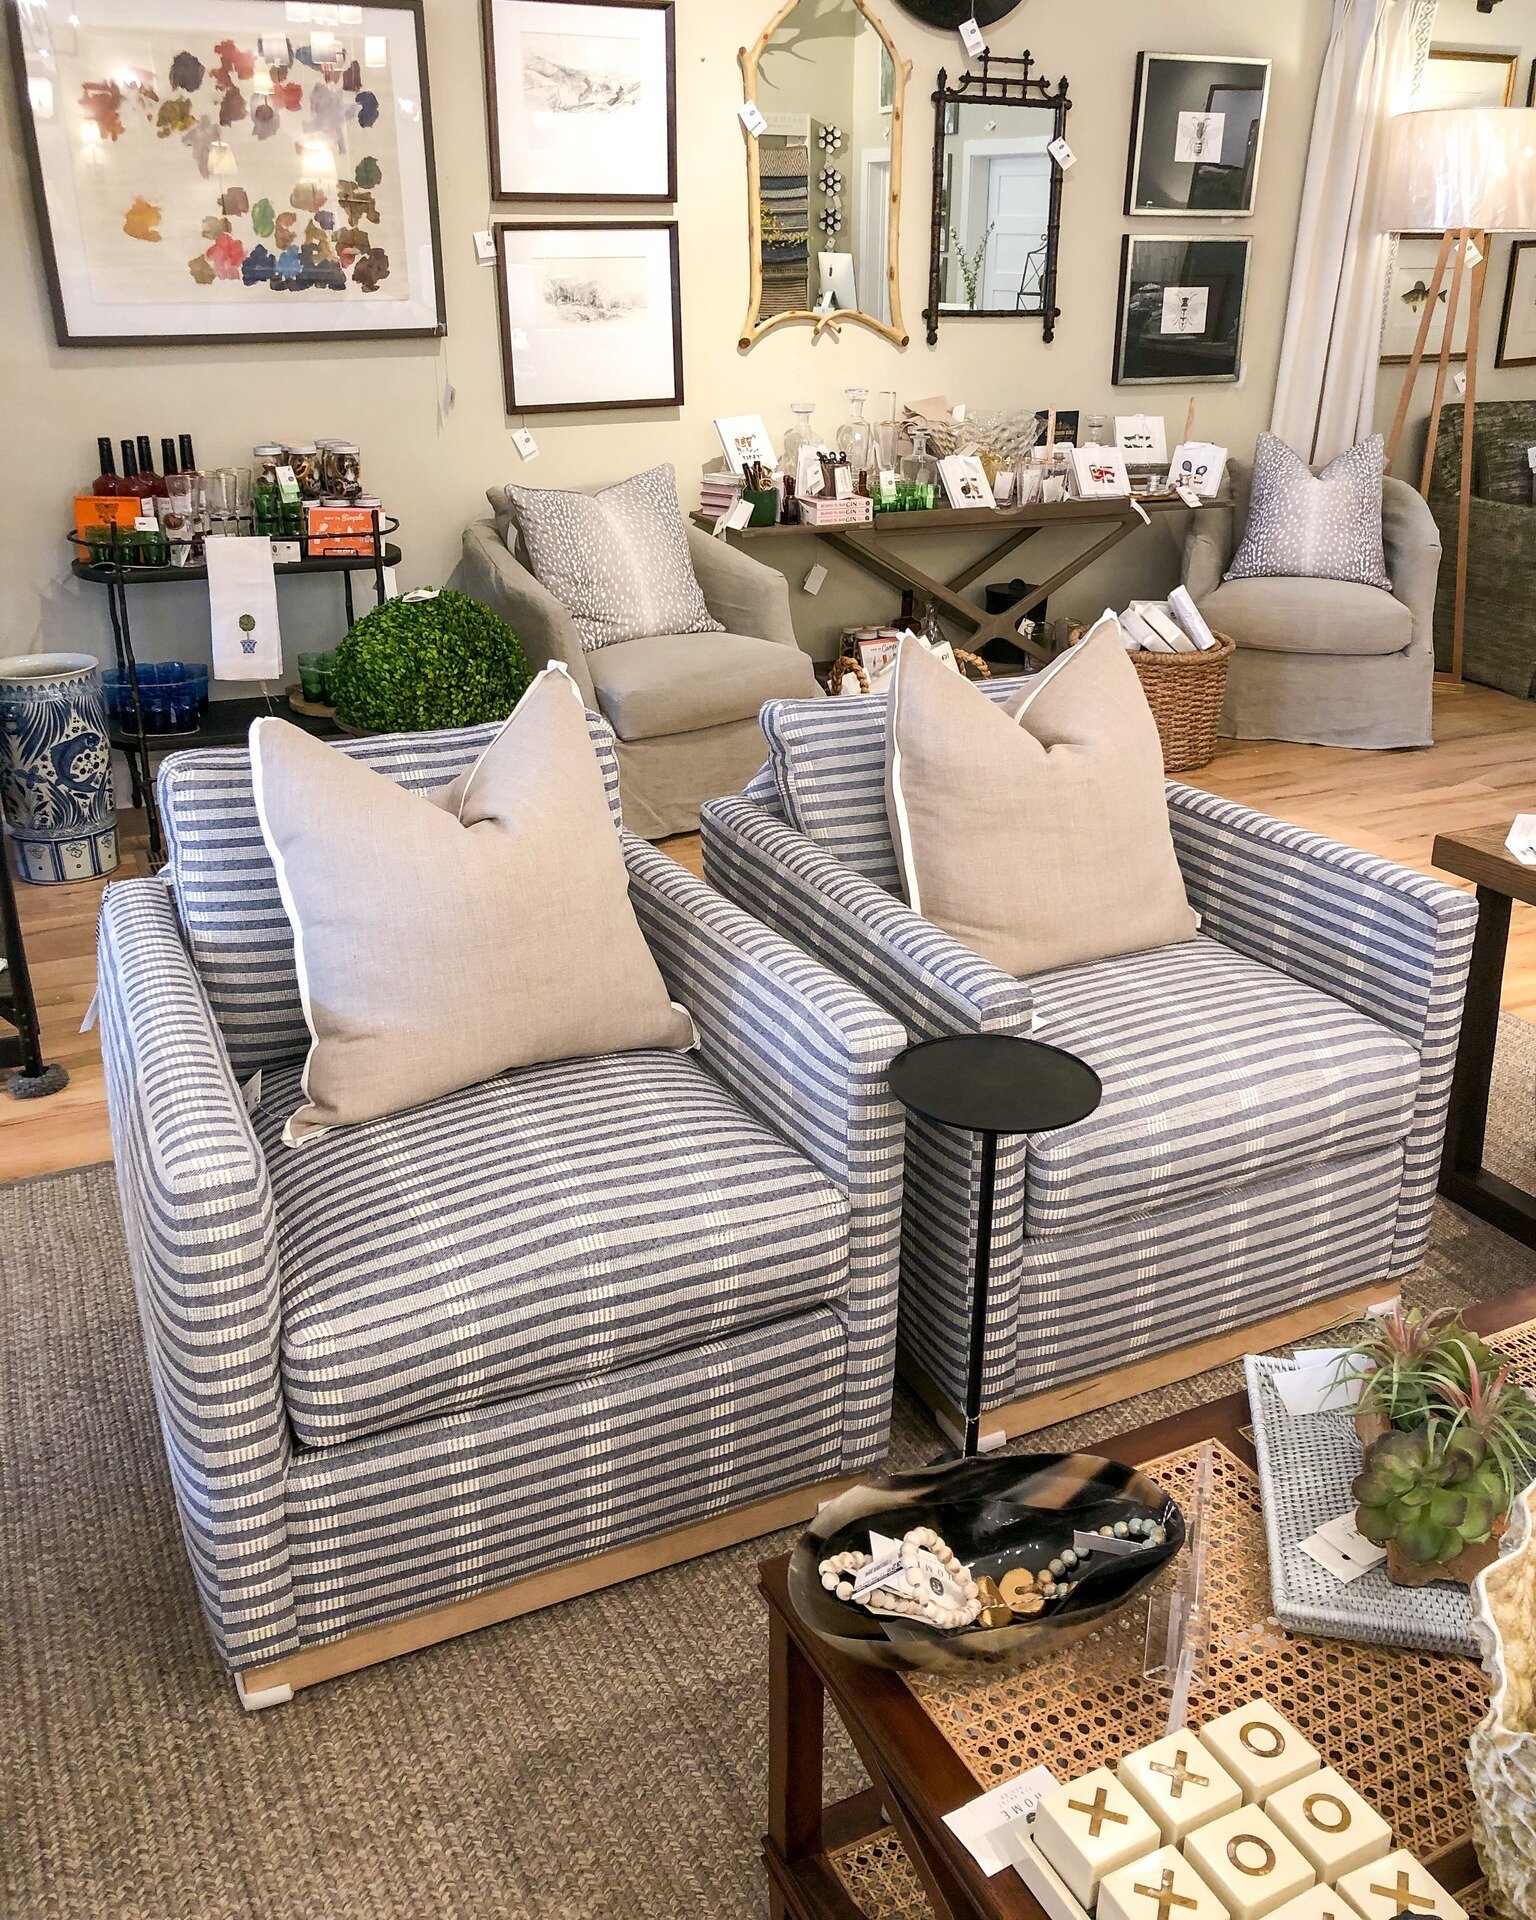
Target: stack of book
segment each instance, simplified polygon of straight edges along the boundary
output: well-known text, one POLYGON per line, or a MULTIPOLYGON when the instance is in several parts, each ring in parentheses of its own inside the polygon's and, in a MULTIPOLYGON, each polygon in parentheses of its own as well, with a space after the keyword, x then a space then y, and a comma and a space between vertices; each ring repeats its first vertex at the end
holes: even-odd
POLYGON ((700 512, 708 518, 715 521, 741 500, 744 484, 742 478, 727 471, 709 471, 704 474, 701 485, 700 512))
POLYGON ((1182 585, 1164 602, 1135 600, 1118 617, 1126 650, 1166 653, 1205 652, 1217 646, 1217 638, 1182 585))

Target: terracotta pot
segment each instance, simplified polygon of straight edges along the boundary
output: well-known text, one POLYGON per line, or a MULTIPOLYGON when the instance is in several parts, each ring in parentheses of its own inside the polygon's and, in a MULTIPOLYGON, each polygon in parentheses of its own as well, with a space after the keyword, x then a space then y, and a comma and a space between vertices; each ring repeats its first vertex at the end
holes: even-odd
POLYGON ((1451 1561, 1421 1564, 1409 1561, 1402 1555, 1394 1542, 1388 1542, 1386 1568, 1390 1580, 1395 1584, 1406 1587, 1423 1587, 1438 1580, 1469 1585, 1498 1558, 1501 1540, 1508 1524, 1507 1517, 1500 1521, 1486 1542, 1469 1545, 1451 1561))
POLYGON ((1378 1439, 1384 1436, 1390 1429, 1390 1424, 1384 1415, 1375 1412, 1361 1413, 1357 1412, 1354 1417, 1354 1424, 1363 1450, 1367 1449, 1378 1439))

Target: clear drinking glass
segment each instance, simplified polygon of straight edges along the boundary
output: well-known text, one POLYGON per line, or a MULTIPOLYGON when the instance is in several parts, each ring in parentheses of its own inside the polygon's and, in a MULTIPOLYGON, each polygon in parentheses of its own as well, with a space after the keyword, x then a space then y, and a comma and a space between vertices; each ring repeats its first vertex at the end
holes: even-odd
POLYGON ((847 389, 846 394, 852 408, 852 418, 839 429, 837 440, 838 452, 846 454, 856 488, 867 490, 869 474, 875 460, 875 439, 864 412, 869 392, 864 389, 847 389))
POLYGON ((235 468, 214 468, 204 475, 210 522, 209 533, 216 537, 238 534, 239 477, 235 468))
POLYGON ((194 476, 185 472, 166 475, 167 497, 161 512, 161 524, 171 547, 171 564, 184 566, 191 563, 200 533, 199 516, 194 476))

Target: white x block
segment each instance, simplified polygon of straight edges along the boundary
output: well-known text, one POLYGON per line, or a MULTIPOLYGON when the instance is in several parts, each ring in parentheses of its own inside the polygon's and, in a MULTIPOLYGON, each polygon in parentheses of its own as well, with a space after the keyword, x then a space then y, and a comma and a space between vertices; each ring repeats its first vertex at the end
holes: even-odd
POLYGON ((1162 1840, 1155 1822, 1125 1787, 1106 1768, 1100 1768, 1042 1798, 1035 1813, 1034 1842, 1084 1907, 1092 1909, 1101 1879, 1113 1871, 1157 1850, 1162 1840))
POLYGON ((1166 1842, 1177 1843, 1204 1822, 1241 1807, 1244 1800, 1242 1787, 1190 1732, 1180 1732, 1128 1755, 1118 1763, 1117 1775, 1156 1821, 1166 1842))
POLYGON ((1106 1876, 1099 1889, 1096 1920, 1230 1920, 1226 1909, 1176 1847, 1168 1846, 1106 1876))
POLYGON ((1468 1920, 1464 1908, 1444 1890, 1410 1853, 1400 1850, 1342 1877, 1337 1888, 1364 1920, 1395 1920, 1400 1913, 1411 1913, 1419 1920, 1468 1920))

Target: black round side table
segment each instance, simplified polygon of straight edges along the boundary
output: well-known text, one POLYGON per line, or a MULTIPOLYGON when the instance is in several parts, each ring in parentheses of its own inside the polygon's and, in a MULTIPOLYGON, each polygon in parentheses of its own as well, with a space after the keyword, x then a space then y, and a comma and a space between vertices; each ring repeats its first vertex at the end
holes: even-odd
POLYGON ((921 1042, 908 1047, 893 1060, 889 1076, 890 1089, 909 1111, 955 1129, 979 1133, 982 1147, 963 1448, 963 1458, 978 1455, 998 1134, 1036 1134, 1072 1125, 1096 1111, 1103 1091, 1098 1075, 1081 1060, 1064 1050, 1021 1037, 1004 1035, 961 1035, 921 1042))

